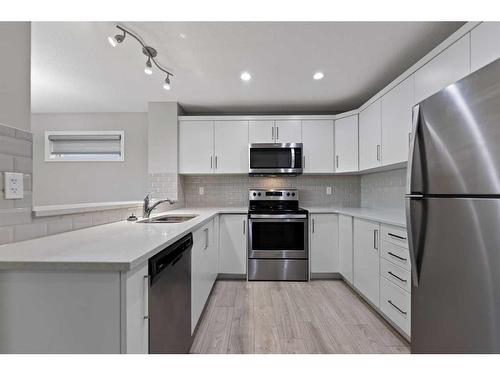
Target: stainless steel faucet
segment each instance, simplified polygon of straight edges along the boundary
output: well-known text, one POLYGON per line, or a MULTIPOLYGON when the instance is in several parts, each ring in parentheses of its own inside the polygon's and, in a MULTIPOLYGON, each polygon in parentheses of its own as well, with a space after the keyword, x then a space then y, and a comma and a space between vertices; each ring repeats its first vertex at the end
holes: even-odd
POLYGON ((177 201, 166 199, 159 200, 154 203, 150 206, 150 198, 149 194, 145 196, 143 207, 143 217, 148 218, 153 210, 160 204, 163 203, 175 204, 177 201))

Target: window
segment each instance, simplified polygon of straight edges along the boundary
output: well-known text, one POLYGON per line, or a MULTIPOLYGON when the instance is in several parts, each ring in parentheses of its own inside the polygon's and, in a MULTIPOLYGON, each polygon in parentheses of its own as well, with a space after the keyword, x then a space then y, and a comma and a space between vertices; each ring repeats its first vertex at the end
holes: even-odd
POLYGON ((124 161, 124 131, 47 131, 45 134, 45 161, 124 161))

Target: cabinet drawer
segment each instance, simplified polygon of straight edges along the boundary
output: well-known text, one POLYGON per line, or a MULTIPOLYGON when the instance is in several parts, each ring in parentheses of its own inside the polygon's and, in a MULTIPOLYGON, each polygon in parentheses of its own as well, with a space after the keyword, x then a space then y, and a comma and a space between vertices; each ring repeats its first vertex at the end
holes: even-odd
POLYGON ((409 336, 411 335, 411 295, 407 292, 383 277, 380 277, 380 308, 386 316, 409 336))
POLYGON ((409 292, 411 291, 411 275, 410 271, 404 269, 384 259, 380 259, 380 275, 386 278, 402 288, 409 292))
POLYGON ((385 241, 381 241, 381 256, 385 259, 409 271, 411 270, 411 266, 409 253, 409 249, 394 244, 390 242, 385 241))
POLYGON ((408 248, 408 244, 407 233, 405 229, 400 227, 385 225, 381 225, 381 240, 403 247, 408 248))

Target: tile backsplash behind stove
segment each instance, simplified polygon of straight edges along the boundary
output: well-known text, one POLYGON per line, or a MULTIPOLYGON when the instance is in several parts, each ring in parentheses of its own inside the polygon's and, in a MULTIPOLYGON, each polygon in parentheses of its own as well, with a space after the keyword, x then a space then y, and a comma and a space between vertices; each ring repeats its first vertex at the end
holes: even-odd
POLYGON ((294 188, 300 190, 300 205, 305 206, 360 206, 360 176, 309 176, 305 175, 294 177, 251 177, 239 175, 235 176, 183 176, 184 199, 187 207, 234 206, 248 206, 248 190, 254 188, 294 188), (332 187, 332 194, 327 196, 327 187, 332 187), (203 188, 203 195, 200 195, 200 188, 203 188))

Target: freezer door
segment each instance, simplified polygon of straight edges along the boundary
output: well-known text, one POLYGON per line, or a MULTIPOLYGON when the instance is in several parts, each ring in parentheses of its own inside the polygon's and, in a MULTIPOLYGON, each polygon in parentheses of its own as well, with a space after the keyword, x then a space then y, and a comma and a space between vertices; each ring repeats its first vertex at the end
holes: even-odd
POLYGON ((419 283, 412 286, 411 353, 500 353, 500 233, 499 229, 500 215, 500 199, 427 198, 410 201, 410 212, 414 214, 413 226, 422 233, 420 250, 419 283))
POLYGON ((500 194, 500 59, 484 68, 453 84, 420 103, 417 107, 418 119, 414 121, 415 139, 413 153, 409 155, 409 193, 465 195, 493 195, 500 194))

